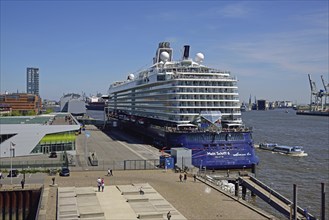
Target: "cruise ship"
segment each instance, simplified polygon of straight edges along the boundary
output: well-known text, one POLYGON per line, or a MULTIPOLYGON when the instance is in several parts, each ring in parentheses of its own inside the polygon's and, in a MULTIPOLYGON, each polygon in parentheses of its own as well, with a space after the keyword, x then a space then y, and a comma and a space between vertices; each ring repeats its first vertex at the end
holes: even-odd
POLYGON ((229 71, 222 71, 203 65, 204 55, 198 52, 194 60, 189 57, 190 46, 185 44, 182 59, 177 61, 173 61, 173 50, 168 42, 161 42, 158 47, 152 65, 148 68, 135 74, 129 74, 126 80, 111 84, 108 91, 109 98, 107 110, 108 116, 117 120, 124 127, 152 138, 153 142, 158 148, 168 150, 172 148, 187 148, 192 150, 192 164, 197 167, 204 167, 211 169, 249 168, 257 164, 259 160, 255 153, 251 130, 243 125, 240 108, 237 83, 237 78, 232 76, 229 71))

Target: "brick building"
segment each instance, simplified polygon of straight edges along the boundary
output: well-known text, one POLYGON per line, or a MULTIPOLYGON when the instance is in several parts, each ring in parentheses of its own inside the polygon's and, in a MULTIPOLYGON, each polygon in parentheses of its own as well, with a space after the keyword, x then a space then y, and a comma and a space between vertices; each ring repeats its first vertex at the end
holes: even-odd
POLYGON ((42 101, 41 99, 38 95, 34 94, 20 93, 14 93, 10 94, 0 94, 0 104, 6 104, 7 107, 9 105, 13 112, 14 111, 18 111, 22 114, 25 114, 30 111, 34 111, 37 115, 41 110, 42 105, 42 101))

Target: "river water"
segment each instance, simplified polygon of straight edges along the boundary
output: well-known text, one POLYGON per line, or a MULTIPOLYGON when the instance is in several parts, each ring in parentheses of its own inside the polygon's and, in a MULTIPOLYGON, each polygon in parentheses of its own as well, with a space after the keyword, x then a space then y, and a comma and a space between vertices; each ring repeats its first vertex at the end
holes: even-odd
MULTIPOLYGON (((325 182, 326 191, 329 191, 329 117, 296 115, 295 110, 289 109, 287 114, 285 109, 278 109, 266 111, 250 111, 241 113, 243 120, 246 125, 253 128, 253 138, 255 143, 268 142, 277 143, 281 145, 297 146, 302 146, 308 156, 304 157, 293 157, 258 149, 255 151, 261 160, 257 168, 257 178, 287 198, 293 201, 293 184, 297 184, 298 200, 298 205, 303 208, 307 208, 310 213, 320 219, 321 201, 321 182, 325 182)), ((258 198, 256 198, 255 204, 265 210, 280 218, 283 217, 263 202, 258 198)), ((100 120, 104 119, 103 112, 95 111, 89 111, 89 115, 100 120)), ((326 219, 328 219, 329 211, 329 205, 326 205, 326 219)), ((326 201, 329 201, 329 193, 326 196, 326 201)))
MULTIPOLYGON (((287 114, 286 109, 278 109, 266 111, 251 111, 242 113, 243 120, 246 125, 253 128, 253 138, 255 143, 267 142, 278 143, 279 145, 302 146, 308 156, 304 157, 294 157, 257 149, 257 154, 261 160, 257 168, 257 178, 292 201, 293 199, 293 184, 297 184, 298 203, 302 208, 306 208, 311 213, 320 219, 321 201, 321 182, 325 183, 326 190, 328 193, 329 186, 329 117, 296 115, 295 110, 289 109, 287 114)), ((261 199, 256 199, 256 203, 266 210, 268 206, 259 201, 261 199)), ((329 211, 328 202, 326 203, 326 219, 328 219, 329 211)), ((326 193, 326 202, 329 201, 328 194, 326 193)))

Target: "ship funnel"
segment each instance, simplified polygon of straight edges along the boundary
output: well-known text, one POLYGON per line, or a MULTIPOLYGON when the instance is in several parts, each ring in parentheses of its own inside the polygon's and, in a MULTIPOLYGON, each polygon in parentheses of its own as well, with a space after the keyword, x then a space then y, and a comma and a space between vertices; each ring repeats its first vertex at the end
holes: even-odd
POLYGON ((185 45, 184 48, 183 60, 185 60, 189 58, 189 52, 190 46, 189 45, 185 45))

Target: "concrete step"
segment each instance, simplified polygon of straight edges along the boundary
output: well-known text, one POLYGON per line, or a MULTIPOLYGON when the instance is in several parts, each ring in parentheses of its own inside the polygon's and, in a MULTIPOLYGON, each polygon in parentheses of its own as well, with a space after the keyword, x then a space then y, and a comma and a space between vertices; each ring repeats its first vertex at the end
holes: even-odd
POLYGON ((142 213, 136 213, 138 214, 137 217, 139 219, 163 219, 163 214, 158 212, 146 212, 142 213))
POLYGON ((80 218, 83 219, 87 218, 92 219, 100 218, 105 219, 104 212, 94 212, 92 213, 80 213, 80 218))
POLYGON ((59 217, 59 219, 77 219, 80 217, 76 214, 62 214, 64 215, 60 214, 59 217))
POLYGON ((149 200, 148 198, 142 195, 128 195, 130 196, 125 196, 127 202, 148 202, 149 200))
POLYGON ((121 192, 121 195, 140 195, 140 192, 136 190, 137 191, 125 191, 121 192))
POLYGON ((106 220, 105 217, 94 217, 90 218, 81 218, 79 219, 88 220, 106 220))

